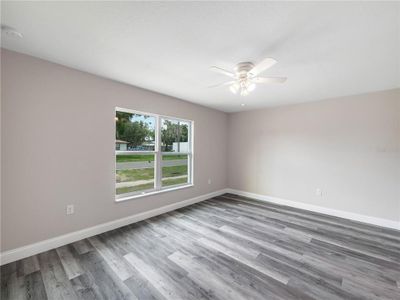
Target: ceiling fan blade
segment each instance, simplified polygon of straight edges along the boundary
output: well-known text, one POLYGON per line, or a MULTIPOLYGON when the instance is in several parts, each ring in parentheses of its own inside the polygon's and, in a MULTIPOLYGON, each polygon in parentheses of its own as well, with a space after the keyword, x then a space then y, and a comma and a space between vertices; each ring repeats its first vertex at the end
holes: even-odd
POLYGON ((223 86, 229 85, 234 83, 237 81, 229 81, 225 82, 214 85, 209 86, 209 88, 213 88, 223 86))
POLYGON ((218 73, 234 78, 235 76, 235 74, 231 72, 216 66, 212 66, 211 68, 210 66, 210 70, 211 70, 218 73))
POLYGON ((275 59, 271 58, 266 58, 260 62, 252 68, 249 72, 251 75, 256 76, 265 70, 271 67, 278 62, 275 59))
POLYGON ((256 77, 251 79, 251 81, 255 83, 283 83, 288 79, 285 77, 256 77))

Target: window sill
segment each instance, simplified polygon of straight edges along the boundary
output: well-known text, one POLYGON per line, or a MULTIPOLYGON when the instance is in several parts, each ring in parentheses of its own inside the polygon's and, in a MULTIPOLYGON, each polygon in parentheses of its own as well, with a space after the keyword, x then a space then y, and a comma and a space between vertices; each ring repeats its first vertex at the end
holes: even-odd
POLYGON ((168 188, 167 188, 142 194, 131 195, 126 197, 116 198, 115 197, 115 202, 123 202, 129 200, 155 195, 167 192, 179 190, 193 187, 195 185, 193 184, 187 184, 179 186, 168 188))

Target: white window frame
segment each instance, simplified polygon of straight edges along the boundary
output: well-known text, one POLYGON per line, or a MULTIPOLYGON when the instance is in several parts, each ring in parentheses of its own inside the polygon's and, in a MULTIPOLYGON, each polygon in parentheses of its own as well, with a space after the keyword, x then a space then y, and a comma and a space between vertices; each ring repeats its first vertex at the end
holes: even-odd
MULTIPOLYGON (((155 178, 154 183, 154 188, 152 189, 140 191, 121 194, 116 194, 116 190, 114 187, 115 193, 115 201, 119 202, 165 192, 172 191, 194 186, 193 181, 193 171, 194 149, 193 145, 194 129, 194 121, 175 117, 139 111, 120 107, 116 107, 115 112, 124 112, 134 114, 138 114, 153 117, 155 118, 155 147, 154 151, 125 151, 115 150, 115 141, 114 144, 114 148, 115 152, 114 156, 115 162, 115 168, 114 173, 116 176, 116 155, 132 155, 137 154, 141 155, 152 154, 155 156, 154 165, 155 178), (189 123, 188 134, 189 147, 187 152, 162 152, 161 149, 162 143, 161 139, 162 119, 166 119, 174 121, 189 123), (162 187, 162 155, 187 155, 188 179, 187 183, 170 186, 162 187)), ((114 122, 114 141, 115 139, 115 133, 116 127, 114 122)))

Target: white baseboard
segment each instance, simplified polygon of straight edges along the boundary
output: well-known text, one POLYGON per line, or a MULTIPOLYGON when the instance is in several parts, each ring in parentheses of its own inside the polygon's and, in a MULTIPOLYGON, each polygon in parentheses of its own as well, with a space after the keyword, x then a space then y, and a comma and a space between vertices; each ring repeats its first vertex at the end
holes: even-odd
POLYGON ((46 251, 74 242, 86 238, 124 226, 150 218, 174 210, 199 202, 209 199, 227 192, 226 188, 214 192, 189 199, 168 205, 155 209, 137 214, 84 229, 53 238, 42 241, 7 251, 0 253, 0 265, 6 264, 27 257, 46 251))
POLYGON ((226 192, 263 201, 292 207, 320 213, 338 217, 360 222, 366 223, 383 227, 400 230, 400 222, 358 214, 350 212, 333 209, 289 200, 263 195, 253 193, 229 188, 226 192))

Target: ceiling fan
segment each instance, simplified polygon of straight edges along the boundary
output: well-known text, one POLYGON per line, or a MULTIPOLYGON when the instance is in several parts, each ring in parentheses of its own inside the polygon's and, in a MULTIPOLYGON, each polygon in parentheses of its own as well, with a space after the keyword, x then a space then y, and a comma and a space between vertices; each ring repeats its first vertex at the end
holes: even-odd
POLYGON ((267 69, 271 67, 277 63, 276 59, 270 58, 266 58, 255 65, 251 62, 244 62, 238 63, 234 69, 234 72, 232 72, 216 66, 212 66, 210 70, 223 74, 232 78, 233 79, 226 82, 211 86, 209 87, 211 88, 223 86, 228 86, 232 93, 237 94, 239 91, 241 96, 245 96, 255 89, 256 84, 267 83, 283 83, 288 79, 285 77, 259 77, 258 75, 267 69))

